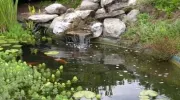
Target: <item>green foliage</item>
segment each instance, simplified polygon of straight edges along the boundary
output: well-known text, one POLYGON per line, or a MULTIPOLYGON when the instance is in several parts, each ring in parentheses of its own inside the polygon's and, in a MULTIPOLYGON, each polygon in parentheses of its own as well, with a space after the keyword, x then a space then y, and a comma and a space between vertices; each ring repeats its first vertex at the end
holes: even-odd
POLYGON ((156 8, 159 10, 167 12, 169 14, 173 11, 177 9, 178 9, 178 8, 180 5, 180 0, 153 0, 153 2, 156 8))
POLYGON ((145 12, 144 14, 140 14, 138 17, 138 21, 137 24, 130 26, 130 27, 125 35, 125 36, 130 37, 137 34, 139 36, 139 40, 142 44, 143 43, 149 47, 150 47, 156 52, 154 53, 160 57, 157 58, 166 59, 166 60, 168 59, 173 55, 179 50, 180 50, 180 30, 180 19, 178 19, 172 22, 165 20, 166 21, 158 20, 152 20, 154 19, 147 14, 145 12))
POLYGON ((58 2, 62 4, 73 8, 77 8, 80 4, 82 0, 55 0, 58 2))
POLYGON ((29 30, 24 30, 20 24, 16 23, 16 24, 13 25, 15 26, 11 26, 8 31, 4 32, 1 34, 0 35, 1 36, 5 36, 7 40, 8 39, 13 39, 19 42, 27 43, 31 44, 35 44, 35 40, 34 37, 29 30))
POLYGON ((61 76, 56 76, 54 75, 54 71, 48 70, 47 69, 45 64, 44 63, 39 65, 40 66, 33 67, 26 64, 26 62, 18 61, 17 63, 15 59, 13 60, 5 61, 3 57, 6 56, 8 59, 10 55, 8 55, 4 52, 0 52, 0 71, 1 69, 0 78, 0 100, 23 99, 44 100, 48 100, 49 97, 50 99, 51 100, 52 100, 52 98, 59 100, 58 98, 65 98, 68 100, 69 100, 76 91, 73 90, 73 91, 68 87, 72 87, 71 84, 72 84, 70 80, 69 80, 65 83, 64 83, 61 81, 59 81, 59 78, 61 78, 61 76), (50 74, 51 77, 50 78, 48 74, 50 74))
POLYGON ((0 0, 0 23, 1 21, 0 26, 0 32, 4 31, 8 29, 13 26, 14 26, 14 25, 17 21, 17 8, 18 0, 15 0, 15 5, 13 2, 14 0, 0 0))
POLYGON ((177 7, 180 7, 180 0, 138 0, 138 3, 141 5, 147 5, 151 4, 152 5, 157 9, 161 11, 163 11, 167 13, 168 15, 172 13, 174 11, 180 8, 177 7))

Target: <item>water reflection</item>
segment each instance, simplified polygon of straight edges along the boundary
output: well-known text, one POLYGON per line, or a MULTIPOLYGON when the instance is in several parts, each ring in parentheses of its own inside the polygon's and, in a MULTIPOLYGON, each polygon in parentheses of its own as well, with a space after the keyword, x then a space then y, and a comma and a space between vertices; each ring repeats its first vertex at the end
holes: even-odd
MULTIPOLYGON (((142 90, 147 89, 151 89, 157 91, 160 95, 156 98, 161 98, 164 100, 179 100, 180 96, 180 69, 174 65, 170 63, 166 62, 157 62, 156 60, 147 58, 138 52, 134 52, 130 50, 119 48, 115 48, 102 45, 95 45, 83 52, 80 52, 76 49, 61 47, 52 47, 51 50, 59 50, 60 54, 53 57, 56 58, 65 58, 68 62, 65 66, 64 75, 63 73, 63 78, 67 79, 71 79, 72 76, 77 75, 80 80, 79 85, 81 85, 87 89, 102 94, 102 100, 139 100, 139 94, 142 90)), ((51 60, 43 58, 39 55, 35 57, 34 56, 32 57, 29 55, 28 57, 24 57, 25 60, 30 60, 34 57, 33 61, 34 60, 42 61, 42 62, 46 61, 51 67, 56 67, 60 66, 51 60)), ((46 51, 50 49, 42 49, 42 51, 46 51)))

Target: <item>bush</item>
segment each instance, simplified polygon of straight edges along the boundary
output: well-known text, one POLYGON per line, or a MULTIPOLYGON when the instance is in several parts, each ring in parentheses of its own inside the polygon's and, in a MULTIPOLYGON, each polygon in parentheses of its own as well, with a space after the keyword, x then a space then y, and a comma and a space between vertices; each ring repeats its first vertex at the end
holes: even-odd
POLYGON ((128 32, 124 35, 127 37, 130 37, 136 35, 134 34, 138 34, 140 40, 139 41, 144 44, 147 45, 151 44, 151 47, 157 56, 162 56, 157 58, 166 59, 170 57, 175 54, 179 50, 180 42, 180 19, 175 20, 177 21, 172 22, 165 20, 166 21, 160 20, 152 20, 154 19, 147 14, 145 12, 144 14, 140 14, 138 17, 138 21, 137 21, 136 25, 131 26, 127 31, 128 32))

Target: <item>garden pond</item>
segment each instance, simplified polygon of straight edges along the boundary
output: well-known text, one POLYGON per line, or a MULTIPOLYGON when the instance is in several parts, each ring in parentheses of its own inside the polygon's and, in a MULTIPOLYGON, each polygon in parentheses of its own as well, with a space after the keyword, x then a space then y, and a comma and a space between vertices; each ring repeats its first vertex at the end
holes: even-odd
POLYGON ((64 64, 64 68, 63 79, 68 80, 74 76, 78 77, 79 81, 78 85, 81 85, 85 90, 89 90, 98 93, 102 96, 102 100, 147 100, 145 99, 140 99, 140 93, 144 90, 152 90, 157 92, 158 96, 152 100, 179 100, 180 96, 180 68, 173 64, 169 62, 160 62, 154 59, 141 54, 140 52, 131 50, 126 48, 115 47, 106 45, 93 44, 87 49, 80 49, 74 48, 64 45, 55 45, 39 47, 37 55, 29 53, 31 50, 27 48, 23 48, 23 60, 32 65, 37 65, 44 62, 51 68, 54 69, 58 68, 59 65, 64 64), (43 53, 49 51, 57 51, 55 55, 48 56, 43 53))

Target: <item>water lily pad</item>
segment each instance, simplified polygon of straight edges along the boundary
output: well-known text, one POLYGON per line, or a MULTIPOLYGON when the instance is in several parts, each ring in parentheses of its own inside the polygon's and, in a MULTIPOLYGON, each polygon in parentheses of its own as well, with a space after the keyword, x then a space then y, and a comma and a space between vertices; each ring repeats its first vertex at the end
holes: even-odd
POLYGON ((0 51, 3 50, 2 46, 1 48, 0 46, 0 51))
POLYGON ((84 91, 84 94, 85 98, 90 99, 94 98, 95 96, 96 98, 96 94, 90 91, 84 91))
POLYGON ((147 96, 148 95, 147 90, 144 90, 140 92, 140 96, 147 96))
POLYGON ((7 47, 11 45, 12 44, 3 44, 0 46, 7 47))
POLYGON ((47 51, 49 52, 45 52, 44 54, 49 55, 56 55, 60 53, 57 51, 47 51))
POLYGON ((73 97, 77 99, 79 99, 83 97, 84 97, 84 95, 82 91, 80 91, 75 93, 74 93, 73 97))
POLYGON ((151 90, 147 90, 147 94, 152 97, 154 97, 158 96, 158 93, 155 91, 151 90))
POLYGON ((7 39, 8 43, 18 43, 19 41, 12 39, 7 39))
POLYGON ((77 99, 83 98, 84 97, 88 99, 91 99, 96 97, 96 94, 90 91, 80 91, 75 93, 74 93, 73 97, 77 99))
POLYGON ((0 36, 0 39, 4 39, 6 37, 4 36, 0 36))
POLYGON ((0 44, 4 44, 8 42, 4 40, 0 40, 0 44))
POLYGON ((23 46, 21 45, 14 45, 11 47, 17 48, 21 48, 23 46))
POLYGON ((139 96, 140 100, 149 100, 151 98, 148 96, 139 96))
POLYGON ((20 51, 17 49, 9 49, 11 50, 6 50, 6 52, 10 53, 14 53, 20 51))

